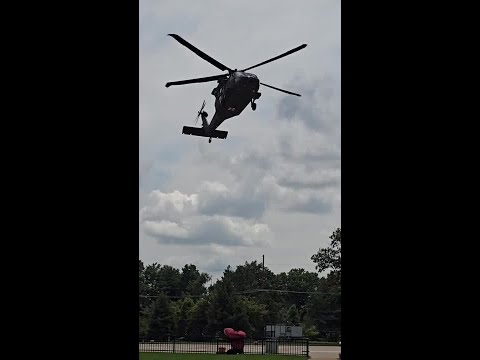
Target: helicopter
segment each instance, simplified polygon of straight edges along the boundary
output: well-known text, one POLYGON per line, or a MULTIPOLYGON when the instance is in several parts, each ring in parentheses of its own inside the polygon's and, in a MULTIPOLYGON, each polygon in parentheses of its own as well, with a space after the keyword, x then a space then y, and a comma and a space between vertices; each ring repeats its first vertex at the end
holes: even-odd
POLYGON ((252 110, 256 111, 256 105, 255 100, 259 99, 262 93, 258 92, 260 85, 288 94, 301 97, 301 95, 260 82, 257 76, 246 71, 279 59, 305 48, 308 44, 303 44, 278 56, 241 70, 231 69, 214 59, 179 36, 175 34, 167 34, 202 58, 222 71, 228 71, 228 74, 223 74, 212 76, 178 81, 168 82, 165 86, 179 85, 217 81, 218 85, 213 89, 211 94, 216 98, 215 103, 215 112, 209 124, 207 119, 208 113, 203 110, 205 106, 205 100, 198 112, 194 123, 196 124, 200 116, 202 120, 202 128, 183 126, 182 134, 206 137, 208 137, 211 144, 212 138, 226 139, 228 131, 216 130, 225 120, 240 114, 246 107, 250 103, 252 110))

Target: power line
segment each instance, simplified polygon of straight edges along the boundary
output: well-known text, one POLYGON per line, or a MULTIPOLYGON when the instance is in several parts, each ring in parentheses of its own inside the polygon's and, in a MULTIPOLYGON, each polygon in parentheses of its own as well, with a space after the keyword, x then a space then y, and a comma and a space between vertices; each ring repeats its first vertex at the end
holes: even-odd
POLYGON ((194 298, 206 296, 207 295, 193 295, 187 294, 182 296, 176 295, 178 296, 173 295, 169 295, 164 294, 160 295, 139 295, 139 297, 146 298, 156 298, 164 295, 165 296, 169 298, 184 298, 189 297, 194 298))
POLYGON ((247 290, 238 292, 234 292, 234 294, 243 294, 259 292, 268 292, 287 293, 308 294, 316 294, 321 295, 325 294, 332 295, 340 295, 340 293, 322 292, 316 292, 300 291, 286 290, 266 289, 254 289, 252 290, 247 290))
MULTIPOLYGON (((341 295, 341 293, 327 292, 320 292, 298 291, 288 290, 266 289, 251 289, 253 290, 248 290, 233 292, 233 294, 240 295, 245 294, 249 294, 261 292, 265 292, 286 293, 302 294, 325 295, 341 295)), ((183 298, 187 297, 196 298, 207 296, 207 294, 199 295, 191 295, 187 294, 182 296, 166 295, 167 297, 172 298, 183 298)), ((139 295, 139 297, 148 298, 156 298, 162 295, 139 295)))

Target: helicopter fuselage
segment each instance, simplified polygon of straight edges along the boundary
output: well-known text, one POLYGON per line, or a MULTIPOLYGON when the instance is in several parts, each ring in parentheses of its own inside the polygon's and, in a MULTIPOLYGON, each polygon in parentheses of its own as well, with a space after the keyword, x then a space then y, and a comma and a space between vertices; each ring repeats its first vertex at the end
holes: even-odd
POLYGON ((204 111, 205 101, 198 113, 195 123, 200 115, 202 118, 202 128, 183 126, 182 134, 205 137, 209 137, 209 142, 214 138, 226 139, 228 131, 216 130, 225 120, 239 115, 250 102, 253 111, 256 109, 255 101, 262 95, 258 92, 260 84, 264 86, 290 95, 301 96, 301 95, 260 82, 254 74, 248 73, 246 71, 266 64, 294 53, 308 46, 303 44, 286 52, 262 62, 239 71, 237 69, 233 70, 213 58, 191 44, 176 34, 167 34, 171 37, 203 59, 222 71, 228 71, 228 74, 223 74, 205 77, 184 80, 168 82, 164 85, 168 88, 173 85, 181 85, 214 81, 218 82, 217 87, 213 89, 212 94, 216 97, 215 106, 215 113, 210 123, 208 123, 207 118, 208 114, 204 111))
POLYGON ((218 86, 212 90, 212 95, 216 96, 215 105, 215 113, 208 127, 208 130, 214 130, 224 121, 229 118, 239 115, 249 103, 252 103, 262 95, 258 91, 260 83, 256 75, 249 73, 238 71, 234 71, 228 79, 223 79, 218 81, 218 86))

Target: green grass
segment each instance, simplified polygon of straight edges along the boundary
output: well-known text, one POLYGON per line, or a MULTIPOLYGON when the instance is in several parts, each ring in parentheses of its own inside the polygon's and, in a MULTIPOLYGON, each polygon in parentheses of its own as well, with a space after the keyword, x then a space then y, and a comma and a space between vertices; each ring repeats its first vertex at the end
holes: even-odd
POLYGON ((250 355, 246 354, 240 355, 200 354, 157 353, 140 353, 139 359, 142 360, 210 360, 230 360, 234 359, 241 360, 241 359, 248 360, 300 360, 304 358, 299 356, 275 355, 250 355))

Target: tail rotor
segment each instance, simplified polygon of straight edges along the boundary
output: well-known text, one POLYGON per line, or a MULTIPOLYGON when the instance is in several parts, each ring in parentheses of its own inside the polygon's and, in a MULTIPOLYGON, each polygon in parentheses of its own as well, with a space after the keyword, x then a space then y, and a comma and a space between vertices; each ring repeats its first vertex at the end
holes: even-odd
POLYGON ((199 118, 202 114, 206 116, 208 114, 205 112, 203 112, 203 110, 205 106, 205 100, 204 100, 200 110, 199 110, 195 120, 195 125, 196 125, 199 118))

